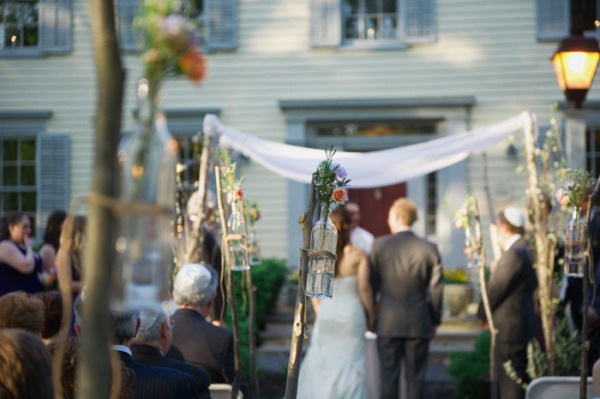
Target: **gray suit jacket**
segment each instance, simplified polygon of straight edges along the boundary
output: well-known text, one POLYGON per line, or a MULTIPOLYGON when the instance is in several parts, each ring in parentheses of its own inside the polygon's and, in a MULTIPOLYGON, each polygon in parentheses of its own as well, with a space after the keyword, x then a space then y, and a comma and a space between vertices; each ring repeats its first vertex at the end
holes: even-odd
POLYGON ((377 327, 378 335, 384 337, 431 338, 435 327, 439 325, 441 321, 443 296, 443 268, 441 258, 436 245, 415 235, 412 231, 403 231, 396 234, 380 237, 375 240, 369 257, 373 290, 379 304, 377 327))

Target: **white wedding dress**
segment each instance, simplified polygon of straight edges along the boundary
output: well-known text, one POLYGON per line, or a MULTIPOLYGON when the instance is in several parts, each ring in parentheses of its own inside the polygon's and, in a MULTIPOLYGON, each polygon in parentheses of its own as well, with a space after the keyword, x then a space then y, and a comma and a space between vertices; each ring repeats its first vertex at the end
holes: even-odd
POLYGON ((313 331, 310 335, 309 347, 300 369, 297 398, 302 399, 368 399, 367 379, 365 368, 365 344, 366 316, 357 291, 357 275, 343 277, 339 277, 334 280, 333 298, 321 300, 313 331))

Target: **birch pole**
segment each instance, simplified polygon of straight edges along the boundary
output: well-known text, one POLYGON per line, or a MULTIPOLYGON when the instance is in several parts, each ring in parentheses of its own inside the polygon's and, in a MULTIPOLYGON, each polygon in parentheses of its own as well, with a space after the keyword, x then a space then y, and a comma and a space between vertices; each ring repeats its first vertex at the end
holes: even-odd
POLYGON ((312 217, 315 207, 315 188, 314 183, 315 175, 313 174, 309 191, 309 204, 308 211, 302 214, 299 219, 299 223, 303 232, 303 246, 300 253, 300 263, 298 287, 292 333, 292 340, 290 348, 290 356, 288 366, 288 372, 286 384, 285 399, 295 399, 297 395, 299 371, 303 349, 303 342, 306 330, 306 288, 308 261, 308 254, 307 249, 310 245, 310 238, 312 227, 312 217))
POLYGON ((240 337, 239 324, 235 294, 234 289, 234 282, 231 267, 232 262, 231 257, 231 253, 229 249, 229 234, 228 227, 225 216, 225 211, 222 192, 221 181, 221 175, 219 167, 215 167, 215 173, 217 189, 217 199, 223 236, 222 243, 223 253, 226 255, 222 257, 222 270, 226 275, 226 281, 227 301, 230 306, 232 318, 233 339, 234 349, 234 359, 235 377, 232 386, 231 399, 236 399, 241 385, 242 372, 241 368, 240 337))
POLYGON ((556 306, 553 302, 552 293, 554 261, 553 249, 555 244, 548 237, 548 211, 545 198, 540 186, 535 155, 535 141, 534 122, 530 113, 528 120, 524 129, 526 161, 530 210, 535 242, 535 266, 538 282, 538 295, 540 304, 543 333, 546 350, 545 354, 549 367, 549 375, 555 375, 555 321, 556 306))
MULTIPOLYGON (((109 345, 110 339, 108 327, 110 323, 108 303, 114 253, 114 234, 116 219, 111 210, 92 200, 89 204, 89 217, 88 244, 86 252, 86 271, 85 275, 86 293, 83 316, 83 328, 86 337, 82 340, 81 359, 77 381, 77 398, 104 399, 109 397, 111 382, 109 345)), ((102 0, 90 0, 90 13, 97 74, 97 104, 95 118, 95 163, 92 187, 93 196, 115 199, 117 192, 117 180, 113 177, 118 175, 117 159, 116 155, 121 131, 121 118, 125 73, 122 65, 115 26, 114 2, 102 0)))

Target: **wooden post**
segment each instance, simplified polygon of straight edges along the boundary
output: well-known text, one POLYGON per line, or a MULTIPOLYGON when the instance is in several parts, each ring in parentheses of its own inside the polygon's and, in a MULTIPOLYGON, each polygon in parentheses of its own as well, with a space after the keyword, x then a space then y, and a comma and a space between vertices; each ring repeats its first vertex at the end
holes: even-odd
POLYGON ((219 211, 223 236, 222 243, 222 254, 226 254, 222 258, 222 273, 225 273, 226 281, 227 302, 229 303, 232 317, 233 340, 234 348, 234 356, 235 378, 232 385, 231 399, 236 399, 240 389, 242 373, 241 365, 240 342, 240 336, 238 315, 235 295, 233 275, 231 268, 231 253, 229 249, 229 233, 225 215, 221 183, 221 176, 219 167, 215 167, 215 173, 217 189, 217 195, 219 211))
MULTIPOLYGON (((82 341, 80 364, 77 382, 77 397, 93 399, 108 398, 110 393, 110 376, 109 329, 110 321, 108 308, 114 251, 114 235, 116 220, 111 210, 92 201, 89 205, 89 222, 85 280, 86 288, 86 299, 83 311, 83 325, 84 337, 82 341)), ((94 194, 115 198, 117 193, 118 171, 116 154, 121 131, 122 104, 125 75, 120 56, 120 51, 116 34, 114 6, 113 2, 102 0, 90 0, 90 13, 97 73, 97 106, 95 118, 95 163, 92 188, 94 194)))
POLYGON ((298 220, 303 232, 303 247, 300 254, 300 265, 298 287, 292 334, 292 340, 290 350, 290 356, 288 366, 288 374, 286 384, 285 399, 295 399, 297 394, 299 371, 303 348, 303 342, 306 329, 306 297, 305 293, 307 276, 308 260, 308 255, 306 250, 310 245, 310 237, 312 226, 312 217, 315 207, 315 198, 314 173, 313 175, 310 188, 309 199, 309 206, 308 211, 302 214, 298 220))

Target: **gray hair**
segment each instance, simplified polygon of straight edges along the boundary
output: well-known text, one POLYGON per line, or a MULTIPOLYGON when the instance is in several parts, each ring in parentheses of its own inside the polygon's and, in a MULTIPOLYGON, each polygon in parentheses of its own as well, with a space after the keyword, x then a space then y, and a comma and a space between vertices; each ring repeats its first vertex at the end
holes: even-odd
POLYGON ((186 264, 180 270, 175 277, 173 295, 175 301, 178 306, 197 306, 201 307, 208 304, 216 291, 218 282, 218 277, 216 271, 210 266, 202 264, 186 264))
POLYGON ((145 343, 155 341, 160 338, 163 323, 167 320, 167 314, 162 310, 158 311, 149 309, 145 309, 140 312, 140 327, 134 342, 139 343, 145 343))
MULTIPOLYGON (((112 312, 111 316, 112 338, 114 344, 121 344, 128 340, 132 339, 135 337, 137 322, 140 313, 136 311, 125 311, 123 312, 112 312)), ((78 326, 82 327, 82 307, 85 299, 83 290, 77 297, 74 303, 74 310, 75 322, 78 326)))

